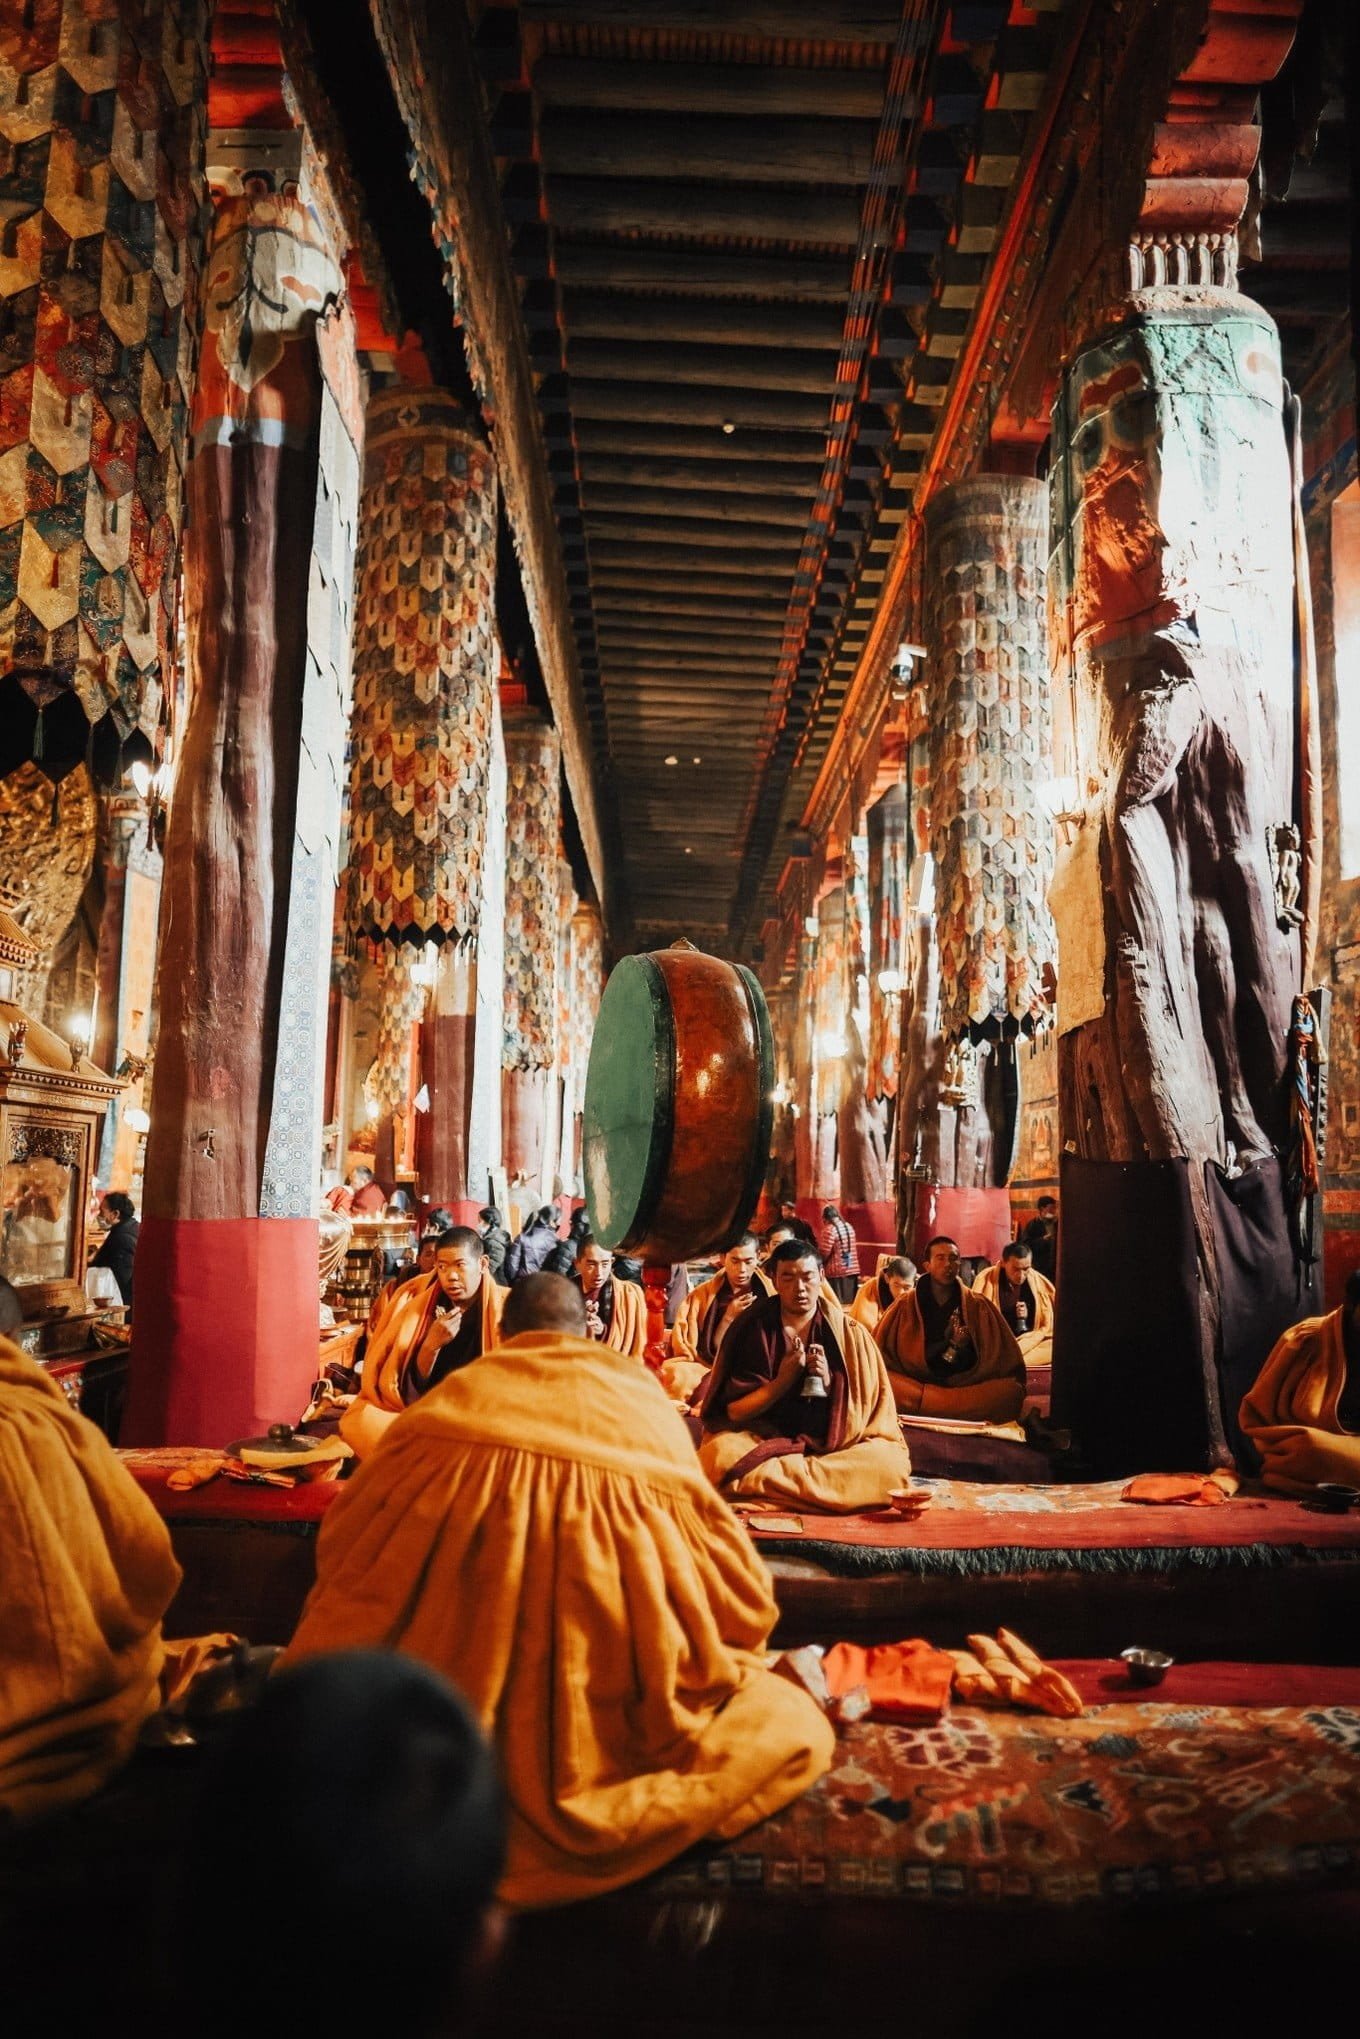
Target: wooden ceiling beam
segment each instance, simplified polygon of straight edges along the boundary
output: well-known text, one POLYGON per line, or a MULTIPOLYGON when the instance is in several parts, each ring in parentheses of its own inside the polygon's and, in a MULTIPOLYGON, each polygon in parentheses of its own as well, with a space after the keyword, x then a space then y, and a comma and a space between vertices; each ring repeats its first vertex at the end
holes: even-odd
POLYGON ((765 116, 715 117, 647 111, 610 114, 548 109, 539 120, 541 160, 551 183, 559 176, 673 180, 748 185, 860 187, 868 182, 878 121, 822 120, 813 121, 765 116))
POLYGON ((544 106, 687 113, 694 111, 741 116, 807 117, 815 120, 838 119, 875 120, 881 112, 886 80, 886 67, 856 70, 784 66, 630 62, 549 55, 540 58, 531 72, 534 88, 544 106))
POLYGON ((630 487, 591 477, 582 481, 581 494, 583 510, 587 517, 604 512, 678 521, 688 527, 693 524, 735 527, 765 534, 770 542, 783 546, 791 542, 790 533, 797 533, 799 543, 807 527, 810 506, 789 498, 741 497, 712 493, 630 487))
POLYGON ((606 629, 597 618, 596 636, 603 659, 671 652, 681 658, 719 654, 729 648, 747 648, 777 658, 783 642, 782 630, 774 627, 744 625, 735 622, 717 621, 701 628, 693 627, 667 630, 660 627, 665 619, 649 619, 629 625, 617 623, 606 629))
POLYGON ((714 386, 743 393, 760 390, 821 393, 828 401, 835 384, 837 353, 775 352, 765 348, 712 346, 581 338, 568 334, 567 346, 569 374, 610 381, 714 386))
POLYGON ((715 474, 714 486, 722 485, 715 477, 735 464, 757 461, 761 469, 777 470, 770 485, 782 487, 784 474, 793 466, 812 476, 814 487, 822 470, 822 443, 803 433, 773 431, 750 426, 727 434, 718 426, 678 426, 631 420, 610 422, 582 418, 578 422, 575 435, 577 447, 584 461, 593 461, 597 456, 640 455, 649 461, 675 458, 702 463, 705 471, 715 474))
POLYGON ((786 531, 768 535, 734 526, 715 526, 694 522, 682 523, 659 516, 645 521, 622 515, 587 517, 585 527, 588 551, 592 560, 600 558, 600 548, 673 547, 684 556, 693 550, 723 554, 726 563, 737 563, 757 574, 789 576, 796 569, 801 547, 793 534, 786 531))
POLYGON ((591 568, 620 570, 641 575, 645 572, 691 576, 701 585, 708 576, 716 575, 725 580, 753 581, 772 590, 792 578, 793 565, 781 572, 766 559, 746 560, 739 557, 715 557, 698 548, 690 551, 682 542, 627 545, 612 539, 596 539, 591 546, 591 568))
POLYGON ((717 461, 631 457, 590 449, 580 460, 580 479, 585 492, 595 483, 650 489, 673 490, 707 495, 788 496, 810 505, 821 480, 821 464, 809 462, 799 466, 751 461, 717 461))
POLYGON ((783 623, 788 609, 787 600, 777 596, 758 598, 740 590, 712 589, 706 595, 664 585, 624 569, 597 569, 592 578, 593 599, 597 616, 611 612, 636 617, 680 616, 701 619, 727 614, 783 623))
POLYGON ((773 427, 784 433, 796 431, 815 437, 818 453, 827 435, 830 407, 828 398, 788 391, 696 387, 627 381, 602 383, 575 374, 571 378, 571 407, 575 419, 626 420, 682 426, 734 424, 734 439, 746 427, 773 427))
POLYGON ((745 237, 851 251, 859 240, 860 206, 854 190, 829 192, 772 186, 618 178, 581 178, 549 174, 546 181, 549 216, 558 231, 580 236, 682 234, 698 240, 745 237))
POLYGON ((640 247, 632 243, 596 245, 559 241, 555 253, 555 271, 564 288, 625 288, 640 291, 668 290, 711 298, 845 304, 851 281, 849 257, 783 253, 748 254, 734 250, 640 247))
POLYGON ((523 19, 634 31, 643 26, 648 33, 671 31, 707 33, 724 37, 823 42, 860 47, 867 45, 892 49, 901 21, 900 0, 762 0, 648 0, 645 10, 639 10, 638 0, 519 0, 523 19))
POLYGON ((839 308, 802 304, 754 305, 728 302, 710 303, 689 296, 636 297, 607 292, 568 291, 564 305, 564 322, 569 339, 656 340, 801 350, 838 356, 843 334, 843 316, 839 308))

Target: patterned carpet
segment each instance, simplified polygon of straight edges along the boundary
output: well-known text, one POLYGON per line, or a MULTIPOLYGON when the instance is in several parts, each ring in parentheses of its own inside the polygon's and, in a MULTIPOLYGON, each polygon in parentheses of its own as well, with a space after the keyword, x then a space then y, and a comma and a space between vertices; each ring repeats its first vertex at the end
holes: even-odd
POLYGON ((1197 1898, 1244 1890, 1360 1882, 1360 1705, 1220 1707, 1168 1702, 1126 1702, 1095 1707, 1076 1721, 958 1707, 931 1726, 882 1726, 869 1723, 843 1730, 833 1771, 797 1803, 727 1849, 692 1856, 655 1882, 660 1896, 737 1889, 818 1898, 852 1894, 883 1898, 1054 1905, 1197 1898))

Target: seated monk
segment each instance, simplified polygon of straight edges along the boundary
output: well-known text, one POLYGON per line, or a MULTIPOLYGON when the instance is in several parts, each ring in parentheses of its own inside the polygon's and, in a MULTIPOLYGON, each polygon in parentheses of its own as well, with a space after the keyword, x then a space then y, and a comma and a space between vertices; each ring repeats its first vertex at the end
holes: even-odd
POLYGON ((1358 1269, 1348 1277, 1340 1307, 1324 1316, 1307 1319, 1285 1331, 1272 1350, 1256 1382, 1242 1402, 1239 1415, 1240 1428, 1261 1457, 1263 1483, 1286 1493, 1305 1495, 1323 1481, 1360 1487, 1360 1273, 1358 1269))
POLYGON ((643 1291, 635 1284, 613 1278, 613 1253, 597 1243, 589 1232, 582 1233, 575 1260, 575 1279, 583 1294, 587 1336, 639 1360, 644 1360, 647 1341, 646 1305, 643 1291))
MULTIPOLYGON (((156 1511, 99 1431, 73 1409, 59 1386, 7 1337, 0 1337, 0 1817, 31 1818, 91 1795, 131 1757, 143 1722, 161 1706, 160 1676, 166 1660, 160 1622, 181 1580, 168 1533, 156 1511)), ((12 1306, 4 1329, 17 1329, 12 1306)))
POLYGON ((724 1254, 718 1271, 688 1294, 677 1315, 671 1332, 671 1356, 660 1369, 659 1378, 671 1398, 687 1404, 703 1387, 722 1339, 749 1306, 772 1292, 770 1282, 758 1266, 758 1246, 753 1234, 746 1233, 724 1254))
POLYGON ((749 1308, 724 1339, 711 1372, 702 1408, 701 1463, 717 1487, 731 1497, 766 1499, 802 1508, 847 1512, 880 1504, 909 1478, 910 1468, 883 1362, 870 1335, 824 1295, 818 1249, 793 1238, 776 1247, 769 1264, 776 1293, 749 1308))
POLYGON ((454 1227, 442 1237, 436 1250, 434 1274, 399 1285, 369 1338, 360 1393, 341 1419, 340 1434, 360 1458, 372 1452, 396 1416, 450 1374, 466 1367, 494 1343, 504 1294, 486 1271, 482 1239, 471 1227, 454 1227))
POLYGON ((506 1300, 499 1345, 475 1366, 453 1376, 396 1421, 379 1453, 359 1467, 328 1514, 318 1542, 316 1582, 285 1664, 339 1649, 395 1649, 438 1669, 462 1691, 496 1750, 509 1802, 508 1857, 500 1895, 518 1907, 588 1898, 650 1873, 703 1838, 731 1838, 791 1801, 830 1766, 834 1733, 808 1693, 766 1670, 764 1652, 778 1614, 767 1574, 743 1528, 703 1478, 683 1423, 645 1367, 586 1335, 583 1296, 567 1279, 541 1273, 521 1280, 506 1300))
POLYGON ((1025 1396, 1025 1368, 1018 1344, 995 1305, 964 1287, 959 1277, 960 1255, 955 1241, 937 1236, 926 1249, 923 1277, 911 1292, 893 1304, 881 1320, 876 1334, 886 1362, 896 1406, 906 1414, 991 1422, 1008 1422, 1019 1417, 1025 1396))
POLYGON ((915 1286, 917 1275, 915 1264, 905 1256, 880 1255, 875 1274, 860 1285, 850 1309, 850 1315, 868 1331, 874 1332, 882 1316, 891 1305, 915 1286))
POLYGON ((1017 1342, 1028 1367, 1051 1367, 1055 1293, 1054 1284, 1034 1267, 1031 1249, 1022 1239, 1005 1246, 998 1264, 982 1269, 972 1285, 974 1294, 984 1297, 997 1308, 1017 1342))

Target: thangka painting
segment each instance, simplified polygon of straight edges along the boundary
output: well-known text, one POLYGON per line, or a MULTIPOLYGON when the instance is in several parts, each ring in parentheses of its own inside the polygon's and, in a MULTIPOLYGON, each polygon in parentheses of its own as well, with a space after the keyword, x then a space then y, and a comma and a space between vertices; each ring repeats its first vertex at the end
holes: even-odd
POLYGON ((0 671, 12 673, 34 710, 31 755, 43 762, 46 713, 59 701, 77 700, 90 726, 111 717, 117 747, 137 729, 155 749, 174 669, 178 559, 204 193, 205 7, 195 0, 146 0, 134 10, 105 0, 45 0, 38 6, 9 5, 0 20, 0 611, 0 671))
POLYGON ((481 923, 491 744, 497 668, 494 593, 498 488, 491 452, 460 406, 442 390, 400 388, 373 397, 368 409, 356 600, 351 817, 351 925, 367 942, 475 942, 481 923))

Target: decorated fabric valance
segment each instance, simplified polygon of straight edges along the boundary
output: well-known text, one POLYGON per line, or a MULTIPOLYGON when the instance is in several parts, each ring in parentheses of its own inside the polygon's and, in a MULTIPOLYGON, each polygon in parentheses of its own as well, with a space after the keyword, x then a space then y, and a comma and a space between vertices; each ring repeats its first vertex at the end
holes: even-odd
POLYGON ((560 745, 555 729, 538 721, 508 720, 505 727, 507 775, 507 849, 505 899, 505 993, 503 1067, 513 1070, 550 1069, 555 1063, 557 1010, 556 965, 558 931, 558 852, 561 832, 560 745))
POLYGON ((906 787, 895 786, 870 808, 867 816, 871 929, 870 954, 870 1035, 866 1093, 872 1099, 897 1095, 901 1020, 901 991, 892 988, 895 981, 900 984, 905 965, 905 914, 908 868, 906 787))
POLYGON ((90 750, 106 777, 118 776, 122 743, 139 732, 145 757, 157 748, 176 661, 176 588, 203 204, 206 6, 199 0, 147 0, 135 10, 99 0, 46 0, 39 6, 6 8, 0 30, 0 576, 1 770, 27 755, 61 778, 90 750))
POLYGON ((351 807, 351 927, 369 943, 474 941, 480 929, 497 656, 495 644, 496 473, 490 450, 461 407, 442 390, 401 388, 375 395, 368 408, 356 599, 351 807))
POLYGON ((1051 775, 1051 707, 1043 588, 1047 514, 1045 484, 1025 477, 987 476, 957 484, 932 499, 927 512, 928 549, 926 603, 931 721, 932 812, 940 970, 940 1026, 945 1036, 980 1038, 1034 1025, 1046 1010, 1042 982, 1044 966, 1053 962, 1055 942, 1046 896, 1052 862, 1052 827, 1039 802, 1039 789, 1051 775))

